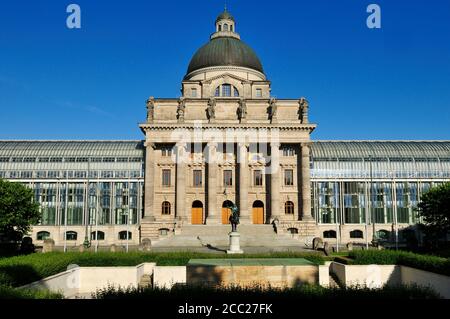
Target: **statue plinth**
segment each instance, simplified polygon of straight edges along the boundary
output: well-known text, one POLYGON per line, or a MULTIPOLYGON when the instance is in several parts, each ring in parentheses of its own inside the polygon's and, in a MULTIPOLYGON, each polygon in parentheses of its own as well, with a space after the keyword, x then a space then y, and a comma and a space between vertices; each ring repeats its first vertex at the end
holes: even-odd
POLYGON ((243 254, 243 252, 240 248, 240 234, 237 232, 231 232, 229 233, 230 243, 230 248, 231 249, 227 250, 227 254, 243 254))

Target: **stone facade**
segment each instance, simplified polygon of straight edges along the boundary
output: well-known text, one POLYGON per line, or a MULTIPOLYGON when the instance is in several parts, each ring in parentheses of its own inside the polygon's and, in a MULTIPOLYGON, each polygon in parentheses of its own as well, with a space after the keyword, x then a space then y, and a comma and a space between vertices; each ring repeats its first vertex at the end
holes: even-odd
MULTIPOLYGON (((308 103, 305 98, 293 99, 276 99, 270 96, 271 84, 260 70, 252 69, 244 65, 228 65, 225 60, 223 65, 211 65, 188 72, 182 83, 182 97, 170 99, 149 98, 147 102, 147 122, 139 125, 145 136, 146 157, 145 168, 145 198, 144 217, 141 223, 141 237, 156 238, 160 229, 181 230, 183 225, 189 224, 217 225, 227 223, 227 202, 238 204, 242 224, 267 224, 275 222, 280 231, 296 229, 306 236, 315 236, 316 229, 311 209, 310 168, 310 134, 317 126, 308 122, 308 103)), ((222 37, 241 39, 234 31, 234 20, 218 19, 216 23, 216 32, 211 36, 211 40, 222 37), (223 25, 229 21, 232 31, 223 32, 223 25)))

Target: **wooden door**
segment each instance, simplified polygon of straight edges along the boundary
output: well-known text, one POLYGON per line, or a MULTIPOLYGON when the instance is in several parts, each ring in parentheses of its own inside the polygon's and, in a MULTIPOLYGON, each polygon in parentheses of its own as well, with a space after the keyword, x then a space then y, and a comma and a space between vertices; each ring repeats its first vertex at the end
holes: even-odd
POLYGON ((253 224, 264 224, 264 208, 262 207, 254 207, 253 210, 253 224))
POLYGON ((222 208, 222 224, 230 224, 229 218, 231 214, 231 209, 229 208, 222 208))
POLYGON ((202 225, 203 223, 203 208, 192 208, 192 224, 195 225, 202 225))

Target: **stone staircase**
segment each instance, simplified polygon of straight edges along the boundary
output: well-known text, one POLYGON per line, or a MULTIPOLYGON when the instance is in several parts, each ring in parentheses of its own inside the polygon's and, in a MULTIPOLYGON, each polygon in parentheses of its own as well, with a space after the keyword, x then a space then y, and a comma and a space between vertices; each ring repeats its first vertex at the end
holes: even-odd
MULTIPOLYGON (((215 247, 226 248, 229 244, 229 237, 228 235, 231 230, 231 225, 187 225, 182 227, 180 234, 169 237, 165 239, 161 239, 153 244, 153 247, 215 247)), ((276 234, 272 225, 238 225, 238 231, 241 236, 241 247, 298 247, 302 246, 301 242, 286 234, 276 234)))

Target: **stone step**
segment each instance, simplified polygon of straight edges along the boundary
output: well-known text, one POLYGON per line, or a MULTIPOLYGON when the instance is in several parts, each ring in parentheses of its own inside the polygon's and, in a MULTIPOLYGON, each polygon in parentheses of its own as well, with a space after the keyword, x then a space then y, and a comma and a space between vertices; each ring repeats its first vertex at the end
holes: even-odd
MULTIPOLYGON (((229 233, 231 230, 229 225, 188 225, 183 227, 180 234, 160 240, 154 244, 154 247, 204 247, 208 245, 215 247, 225 247, 229 245, 229 233)), ((238 230, 241 236, 240 241, 242 247, 298 247, 303 246, 301 242, 293 238, 289 235, 279 235, 275 233, 271 225, 239 225, 238 230)))

